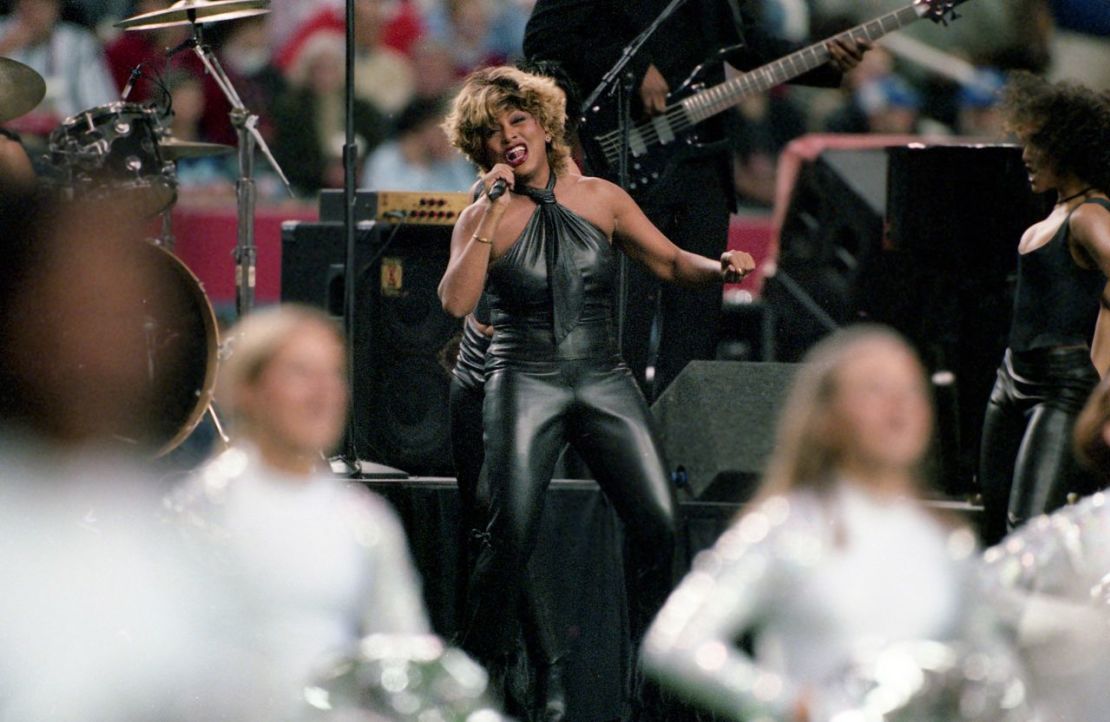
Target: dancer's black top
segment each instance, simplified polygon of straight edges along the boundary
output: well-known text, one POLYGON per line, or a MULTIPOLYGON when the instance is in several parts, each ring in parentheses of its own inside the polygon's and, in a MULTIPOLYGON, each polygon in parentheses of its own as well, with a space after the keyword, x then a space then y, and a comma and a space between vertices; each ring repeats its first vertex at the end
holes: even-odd
MULTIPOLYGON (((1028 253, 1019 256, 1018 277, 1010 336, 1010 348, 1017 352, 1052 346, 1087 345, 1092 336, 1100 309, 1099 299, 1107 280, 1098 266, 1083 268, 1075 261, 1069 237, 1070 213, 1053 238, 1042 246, 1028 253)), ((1098 204, 1110 211, 1110 200, 1095 198, 1084 202, 1098 204)))
POLYGON ((596 226, 556 201, 553 191, 556 179, 553 172, 545 189, 518 187, 513 193, 526 194, 538 204, 525 228, 509 250, 489 267, 487 284, 494 332, 486 368, 491 371, 521 361, 548 361, 620 358, 612 321, 613 283, 617 260, 609 238, 596 226))

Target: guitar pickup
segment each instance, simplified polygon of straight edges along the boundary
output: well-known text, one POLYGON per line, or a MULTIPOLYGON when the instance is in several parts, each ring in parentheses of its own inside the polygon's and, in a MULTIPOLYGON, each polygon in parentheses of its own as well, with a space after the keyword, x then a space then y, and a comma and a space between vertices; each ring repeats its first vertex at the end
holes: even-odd
POLYGON ((651 121, 656 131, 660 143, 665 145, 673 141, 676 137, 674 132, 667 117, 663 115, 653 117, 651 121))
POLYGON ((648 149, 643 137, 638 129, 634 129, 629 134, 629 146, 633 155, 638 157, 646 154, 648 149))

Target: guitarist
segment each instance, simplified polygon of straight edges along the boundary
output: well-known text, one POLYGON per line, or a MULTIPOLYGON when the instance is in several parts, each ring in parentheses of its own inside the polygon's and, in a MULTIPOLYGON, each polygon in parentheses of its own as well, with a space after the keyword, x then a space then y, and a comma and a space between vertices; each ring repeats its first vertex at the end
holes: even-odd
MULTIPOLYGON (((626 67, 634 74, 633 121, 662 112, 668 103, 668 93, 678 88, 697 66, 725 48, 724 60, 740 69, 751 69, 798 49, 791 43, 768 35, 752 20, 753 0, 688 0, 658 30, 626 67)), ((650 401, 658 396, 690 360, 714 358, 721 307, 721 289, 692 290, 664 287, 639 268, 630 267, 622 353, 650 401), (651 330, 658 307, 660 314, 660 336, 653 383, 646 380, 651 330)), ((523 39, 526 58, 558 61, 585 94, 595 88, 628 43, 652 22, 667 4, 666 0, 537 0, 523 39)), ((729 216, 735 205, 728 141, 722 115, 699 124, 698 137, 709 146, 705 152, 687 160, 639 201, 651 221, 681 248, 702 255, 719 258, 727 243, 729 216)), ((829 42, 831 62, 798 78, 800 84, 838 86, 843 72, 857 65, 870 44, 861 42, 829 42)), ((725 80, 722 61, 708 62, 698 80, 708 86, 725 80)))

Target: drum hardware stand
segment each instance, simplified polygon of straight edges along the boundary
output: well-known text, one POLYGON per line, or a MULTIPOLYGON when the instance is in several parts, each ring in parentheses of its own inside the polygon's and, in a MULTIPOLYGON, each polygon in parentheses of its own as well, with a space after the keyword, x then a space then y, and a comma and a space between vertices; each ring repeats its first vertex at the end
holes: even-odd
POLYGON ((230 438, 224 429, 219 417, 215 411, 213 402, 210 400, 207 406, 205 412, 210 418, 213 424, 215 430, 224 450, 230 448, 231 444, 230 438))
POLYGON ((293 193, 289 182, 257 128, 258 116, 248 110, 212 50, 203 42, 202 25, 197 23, 196 10, 188 10, 188 18, 194 36, 178 47, 169 51, 169 56, 186 47, 192 48, 231 105, 230 119, 238 137, 238 156, 240 175, 236 183, 237 205, 237 242, 234 254, 236 266, 236 310, 238 318, 246 315, 253 307, 256 281, 257 255, 254 233, 254 220, 257 192, 253 177, 254 151, 257 146, 280 178, 292 197, 293 193))
POLYGON ((343 225, 345 245, 344 294, 344 329, 347 341, 348 382, 351 399, 344 447, 340 458, 350 472, 350 476, 355 476, 359 469, 360 457, 357 446, 357 435, 354 406, 357 402, 355 395, 355 339, 356 279, 358 271, 356 267, 356 231, 355 208, 357 147, 354 128, 355 82, 355 0, 345 0, 345 94, 344 98, 345 138, 342 161, 344 170, 344 210, 343 225))
POLYGON ((170 253, 174 253, 175 239, 172 227, 172 213, 173 205, 171 202, 170 206, 161 212, 161 231, 157 240, 158 245, 170 253))

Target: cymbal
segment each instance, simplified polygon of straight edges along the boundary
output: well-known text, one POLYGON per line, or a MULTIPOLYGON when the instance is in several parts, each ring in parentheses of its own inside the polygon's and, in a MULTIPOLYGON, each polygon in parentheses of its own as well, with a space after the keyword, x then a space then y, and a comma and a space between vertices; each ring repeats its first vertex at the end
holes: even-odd
POLYGON ((224 21, 264 14, 270 12, 270 0, 179 0, 166 9, 142 14, 121 20, 114 26, 128 30, 147 30, 199 23, 224 21))
POLYGON ((46 92, 45 81, 39 73, 23 63, 0 56, 0 122, 6 122, 19 117, 34 109, 42 100, 46 92))
POLYGON ((180 140, 170 137, 159 142, 159 148, 162 155, 166 160, 173 161, 183 159, 228 154, 236 149, 232 146, 221 144, 180 140))

